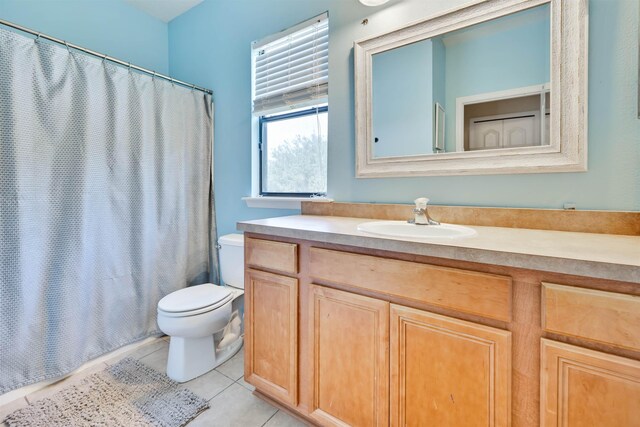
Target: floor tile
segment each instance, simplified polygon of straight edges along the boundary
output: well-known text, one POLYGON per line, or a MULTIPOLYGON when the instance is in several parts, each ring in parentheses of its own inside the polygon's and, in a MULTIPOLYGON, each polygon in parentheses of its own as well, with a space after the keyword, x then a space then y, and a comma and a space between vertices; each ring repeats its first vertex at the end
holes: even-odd
POLYGON ((279 410, 275 415, 264 424, 264 427, 304 427, 308 425, 302 422, 283 411, 279 410))
POLYGON ((190 381, 183 383, 182 387, 188 389, 207 400, 211 399, 228 387, 234 383, 231 379, 216 371, 213 370, 190 381))
POLYGON ((0 424, 4 426, 4 420, 7 416, 15 411, 24 407, 28 405, 27 400, 23 397, 18 399, 17 399, 4 405, 0 406, 0 424))
POLYGON ((236 382, 246 388, 251 391, 255 391, 255 387, 244 380, 244 375, 243 377, 237 380, 236 382))
POLYGON ((168 345, 164 345, 159 349, 152 353, 140 358, 139 360, 148 366, 158 371, 166 374, 167 363, 168 357, 168 345))
POLYGON ((266 423, 277 411, 277 409, 253 395, 250 391, 238 384, 233 384, 210 401, 210 409, 204 412, 188 425, 191 427, 236 427, 240 426, 245 427, 260 427, 266 423))
POLYGON ((235 381, 243 377, 244 373, 244 346, 230 359, 215 369, 221 373, 235 381))

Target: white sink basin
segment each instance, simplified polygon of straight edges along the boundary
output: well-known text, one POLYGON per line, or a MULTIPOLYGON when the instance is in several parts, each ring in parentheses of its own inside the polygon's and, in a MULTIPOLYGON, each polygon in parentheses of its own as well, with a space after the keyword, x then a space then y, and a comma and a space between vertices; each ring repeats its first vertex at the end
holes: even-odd
POLYGON ((470 237, 476 235, 476 231, 470 228, 458 225, 451 224, 429 225, 419 225, 411 224, 405 221, 374 221, 362 223, 357 226, 357 230, 376 235, 405 238, 444 239, 454 239, 470 237))

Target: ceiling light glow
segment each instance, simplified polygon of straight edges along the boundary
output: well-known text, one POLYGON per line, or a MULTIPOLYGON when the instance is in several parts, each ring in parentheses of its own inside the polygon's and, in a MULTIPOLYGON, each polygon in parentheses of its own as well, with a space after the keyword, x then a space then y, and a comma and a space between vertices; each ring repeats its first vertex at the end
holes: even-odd
POLYGON ((379 6, 388 2, 390 0, 359 0, 360 2, 361 3, 366 6, 379 6))

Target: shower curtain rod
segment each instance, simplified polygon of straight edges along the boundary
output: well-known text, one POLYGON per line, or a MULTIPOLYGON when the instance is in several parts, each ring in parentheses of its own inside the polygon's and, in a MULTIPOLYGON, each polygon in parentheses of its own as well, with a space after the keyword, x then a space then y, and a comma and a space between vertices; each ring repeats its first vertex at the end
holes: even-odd
POLYGON ((69 49, 71 48, 96 57, 130 68, 149 75, 169 81, 173 83, 209 94, 213 96, 213 91, 209 89, 203 88, 156 72, 121 60, 68 42, 33 30, 11 22, 1 19, 0 20, 0 24, 10 27, 37 37, 37 39, 41 38, 64 46, 69 49))

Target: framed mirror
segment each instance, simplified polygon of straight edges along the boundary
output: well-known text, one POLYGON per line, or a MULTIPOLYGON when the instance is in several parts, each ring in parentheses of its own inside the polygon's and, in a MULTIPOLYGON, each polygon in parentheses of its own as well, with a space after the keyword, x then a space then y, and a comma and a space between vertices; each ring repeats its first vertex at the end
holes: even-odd
POLYGON ((500 174, 587 171, 587 64, 588 6, 586 0, 488 0, 432 18, 411 24, 391 32, 356 42, 354 48, 356 127, 356 177, 500 174))

